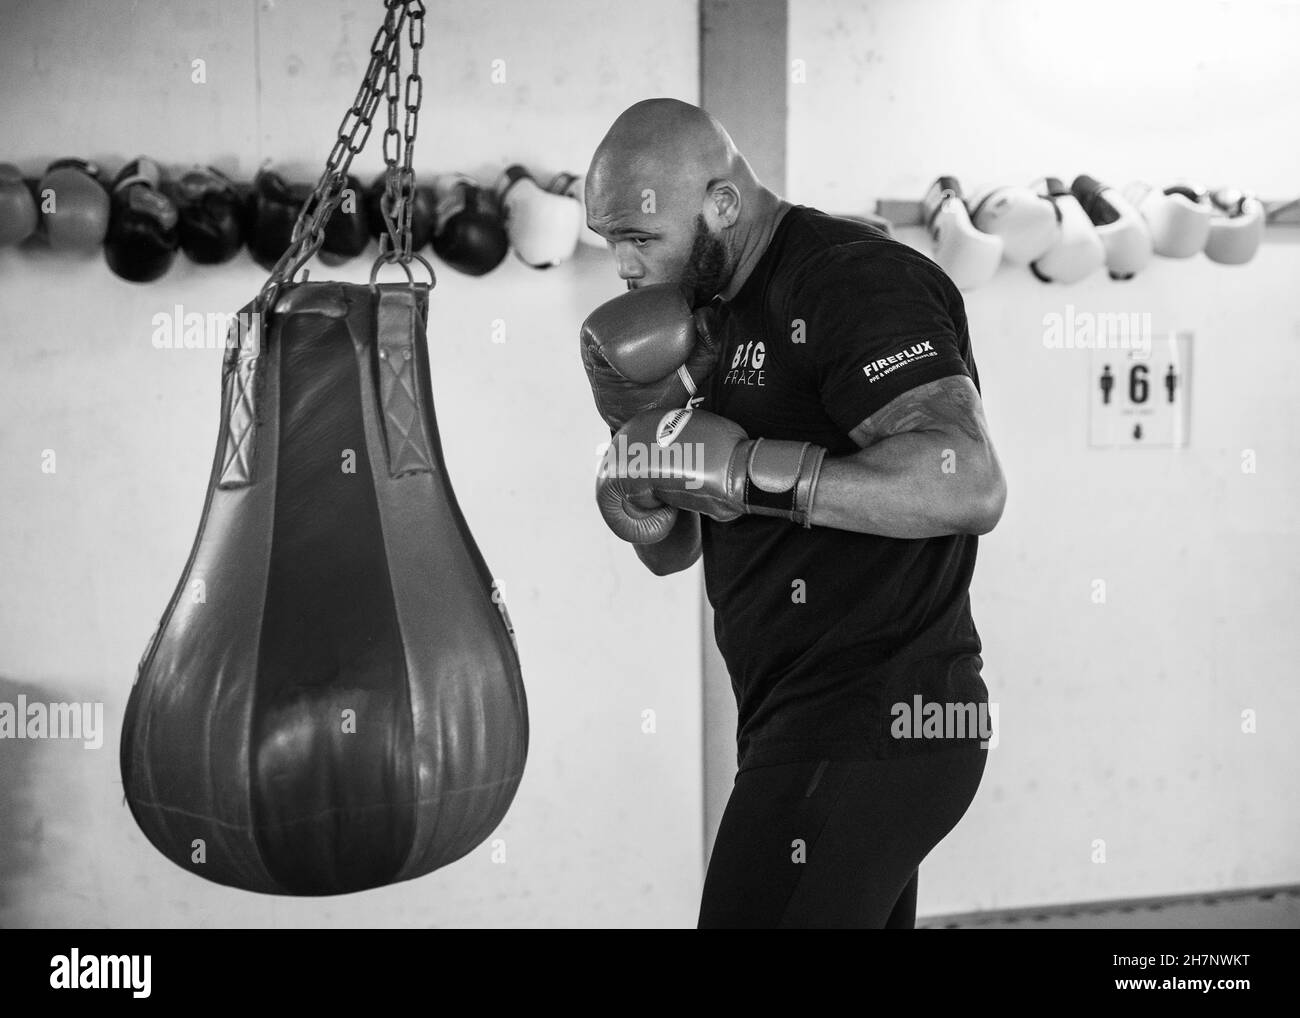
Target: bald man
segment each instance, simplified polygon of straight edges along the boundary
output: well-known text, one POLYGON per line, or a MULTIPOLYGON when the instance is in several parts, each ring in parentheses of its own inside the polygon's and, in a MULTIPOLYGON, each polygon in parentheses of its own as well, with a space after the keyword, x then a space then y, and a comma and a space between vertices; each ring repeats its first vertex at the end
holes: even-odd
POLYGON ((708 322, 721 353, 692 413, 710 444, 760 439, 797 452, 800 465, 821 456, 820 474, 799 481, 816 495, 785 515, 749 502, 756 485, 709 481, 707 497, 656 487, 652 497, 683 508, 663 540, 634 547, 641 560, 659 576, 688 568, 702 555, 717 639, 738 703, 738 772, 708 864, 699 927, 914 927, 919 863, 965 814, 982 777, 990 735, 981 651, 967 596, 978 542, 1000 519, 1007 491, 984 417, 962 296, 935 262, 879 229, 786 201, 761 184, 722 126, 703 110, 677 100, 655 99, 637 103, 618 117, 593 156, 586 181, 587 224, 606 240, 628 288, 676 282, 708 322))

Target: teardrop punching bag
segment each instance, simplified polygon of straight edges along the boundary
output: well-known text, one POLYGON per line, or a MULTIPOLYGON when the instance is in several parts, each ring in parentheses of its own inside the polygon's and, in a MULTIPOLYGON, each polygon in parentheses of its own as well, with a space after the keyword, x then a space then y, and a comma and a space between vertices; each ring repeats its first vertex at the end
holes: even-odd
POLYGON ((209 880, 252 891, 298 895, 343 894, 418 877, 462 857, 484 841, 505 815, 522 777, 528 742, 527 708, 512 628, 503 602, 458 505, 444 465, 432 398, 426 339, 428 284, 285 284, 264 316, 253 301, 238 315, 223 367, 220 431, 204 509, 191 556, 139 669, 122 725, 121 768, 128 806, 149 840, 173 862, 209 880))

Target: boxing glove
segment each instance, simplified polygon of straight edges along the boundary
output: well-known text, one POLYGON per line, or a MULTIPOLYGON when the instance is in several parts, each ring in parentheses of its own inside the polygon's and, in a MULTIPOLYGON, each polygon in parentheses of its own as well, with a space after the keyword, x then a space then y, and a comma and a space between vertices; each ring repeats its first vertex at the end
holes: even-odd
POLYGON ((680 510, 696 511, 724 523, 746 514, 784 518, 809 529, 818 480, 827 449, 809 442, 750 439, 737 423, 704 410, 680 409, 664 412, 657 410, 640 413, 619 430, 603 458, 597 480, 597 502, 604 519, 618 537, 636 544, 653 499, 680 510))
POLYGON ((1048 199, 1025 186, 998 186, 983 190, 970 202, 972 224, 981 232, 1001 237, 1003 241, 1003 257, 1008 263, 1021 266, 1030 264, 1048 251, 1059 238, 1060 222, 1056 206, 1048 199))
POLYGON ((957 178, 943 176, 936 179, 922 201, 922 214, 931 240, 934 259, 960 289, 971 289, 985 284, 995 273, 1003 255, 1003 238, 980 232, 972 223, 957 178))
POLYGON ((1142 215, 1152 236, 1155 253, 1164 257, 1184 258, 1190 257, 1203 250, 1208 239, 1213 211, 1208 198, 1201 189, 1185 184, 1177 184, 1161 190, 1136 180, 1123 188, 1123 195, 1142 215))
POLYGON ((673 284, 657 284, 633 289, 602 304, 587 317, 580 330, 580 350, 596 407, 613 434, 634 416, 645 411, 681 408, 696 395, 715 368, 720 348, 715 336, 712 311, 706 307, 694 313, 679 288, 673 284))
MULTIPOLYGON (((659 501, 645 480, 619 476, 618 469, 603 462, 596 484, 596 502, 602 516, 616 536, 629 543, 640 545, 652 544, 664 540, 672 531, 678 517, 678 509, 659 501)), ((607 450, 606 461, 611 457, 607 450)))
POLYGON ((341 196, 340 204, 334 209, 325 225, 323 242, 317 254, 324 265, 337 266, 362 254, 370 242, 370 232, 364 192, 358 179, 349 174, 341 196))
POLYGON ((163 191, 162 171, 153 160, 142 157, 127 164, 115 178, 112 189, 110 223, 104 246, 105 258, 112 272, 127 281, 144 283, 158 280, 170 269, 179 246, 177 207, 163 191))
MULTIPOLYGON (((418 252, 428 245, 433 235, 436 213, 436 200, 432 187, 417 184, 413 191, 410 221, 412 253, 418 252)), ((386 173, 382 173, 372 183, 365 196, 365 201, 368 229, 371 236, 377 239, 382 238, 387 232, 383 201, 386 191, 386 173)), ((398 228, 394 221, 393 228, 398 228)))
POLYGON ((1060 222, 1060 231, 1051 248, 1029 265, 1033 273, 1040 281, 1067 284, 1077 282, 1098 269, 1105 263, 1105 250, 1102 240, 1076 198, 1058 178, 1044 178, 1037 183, 1036 192, 1050 199, 1057 208, 1060 222))
POLYGON ((294 227, 313 189, 310 185, 302 183, 289 184, 275 171, 263 169, 256 176, 246 204, 245 237, 250 254, 263 269, 271 271, 292 242, 294 227))
POLYGON ((41 228, 51 248, 61 252, 89 253, 95 251, 103 244, 108 230, 110 215, 109 194, 100 181, 100 171, 97 165, 80 159, 66 158, 50 163, 38 186, 40 221, 41 228))
POLYGON ((533 268, 543 269, 556 266, 571 258, 577 247, 579 232, 585 222, 581 205, 571 197, 549 193, 541 188, 523 166, 513 165, 504 170, 495 187, 502 206, 507 232, 511 246, 521 261, 533 268))
POLYGON ((35 232, 37 224, 36 204, 19 169, 11 164, 0 162, 0 246, 15 245, 21 243, 35 232))
POLYGON ((1152 258, 1153 242, 1149 231, 1141 215, 1117 189, 1102 184, 1088 175, 1080 175, 1072 182, 1071 191, 1091 221, 1103 244, 1108 275, 1114 280, 1127 280, 1147 266, 1152 258))
POLYGON ((1204 252, 1213 261, 1224 264, 1245 264, 1253 258, 1262 241, 1266 223, 1266 214, 1262 203, 1255 197, 1230 188, 1218 188, 1209 195, 1215 211, 1211 218, 1210 229, 1204 252))
POLYGON ((568 195, 580 204, 581 225, 579 232, 579 241, 585 245, 603 250, 607 247, 605 240, 587 226, 585 202, 585 174, 560 173, 556 175, 548 186, 547 191, 554 194, 568 195))
POLYGON ((473 276, 485 275, 501 263, 509 249, 509 242, 499 204, 494 192, 480 187, 470 177, 460 174, 444 174, 435 178, 433 188, 436 209, 432 246, 439 258, 458 271, 473 276))
POLYGON ((195 167, 182 175, 167 191, 177 207, 180 249, 195 263, 208 265, 225 263, 237 254, 243 243, 241 216, 242 200, 235 186, 228 178, 212 167, 195 167))

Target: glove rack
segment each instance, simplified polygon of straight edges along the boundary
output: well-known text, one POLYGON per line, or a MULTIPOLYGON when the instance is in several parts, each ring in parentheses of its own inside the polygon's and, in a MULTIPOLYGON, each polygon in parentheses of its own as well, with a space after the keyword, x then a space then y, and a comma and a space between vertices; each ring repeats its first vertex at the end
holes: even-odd
MULTIPOLYGON (((875 214, 885 219, 894 226, 901 227, 924 226, 921 201, 912 200, 890 199, 878 199, 875 204, 875 214)), ((1293 198, 1271 201, 1261 200, 1266 212, 1266 227, 1291 227, 1300 226, 1300 198, 1293 198)))

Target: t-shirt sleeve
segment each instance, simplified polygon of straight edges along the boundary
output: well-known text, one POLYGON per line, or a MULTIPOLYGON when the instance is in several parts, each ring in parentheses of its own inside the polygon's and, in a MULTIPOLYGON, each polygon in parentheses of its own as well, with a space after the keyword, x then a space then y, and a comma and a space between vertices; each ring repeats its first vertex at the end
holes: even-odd
POLYGON ((901 394, 916 387, 952 375, 971 375, 963 354, 963 337, 950 309, 961 304, 960 293, 937 265, 905 253, 867 258, 849 248, 837 250, 806 270, 791 290, 788 314, 804 324, 807 350, 825 411, 846 433, 901 394))

